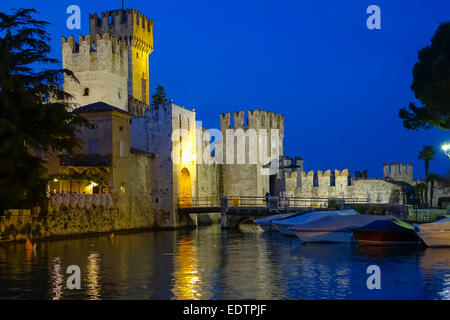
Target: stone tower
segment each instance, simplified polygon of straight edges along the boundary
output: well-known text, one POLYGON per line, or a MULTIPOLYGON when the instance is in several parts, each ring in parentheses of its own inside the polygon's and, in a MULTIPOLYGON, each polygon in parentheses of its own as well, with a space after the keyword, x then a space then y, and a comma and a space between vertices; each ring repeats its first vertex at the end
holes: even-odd
POLYGON ((148 57, 153 51, 153 22, 135 9, 128 9, 126 10, 117 10, 102 12, 100 18, 96 13, 90 15, 90 32, 91 36, 107 33, 128 44, 128 71, 129 75, 128 82, 128 94, 135 99, 149 105, 149 70, 148 57))
POLYGON ((148 58, 153 50, 153 22, 134 9, 116 10, 101 13, 101 18, 96 14, 90 14, 90 34, 84 37, 79 37, 78 43, 71 37, 62 39, 63 67, 74 72, 79 81, 65 77, 64 90, 74 96, 75 102, 81 106, 98 102, 104 102, 138 116, 143 116, 149 103, 149 65, 148 58))
POLYGON ((270 177, 277 174, 279 167, 279 160, 283 153, 284 127, 284 115, 259 110, 249 110, 247 116, 247 121, 244 120, 246 115, 244 111, 233 113, 234 126, 232 125, 230 113, 220 115, 221 125, 221 129, 223 138, 221 145, 223 152, 223 164, 221 168, 220 178, 221 180, 219 193, 228 196, 264 196, 265 193, 270 191, 270 177))
POLYGON ((126 44, 114 37, 110 37, 108 33, 102 36, 98 35, 92 37, 88 35, 85 37, 80 36, 77 43, 72 36, 67 39, 62 37, 63 68, 73 71, 79 82, 76 81, 69 77, 65 77, 64 86, 64 90, 74 96, 74 101, 81 106, 99 102, 103 102, 128 112, 127 82, 128 78, 128 52, 126 44))

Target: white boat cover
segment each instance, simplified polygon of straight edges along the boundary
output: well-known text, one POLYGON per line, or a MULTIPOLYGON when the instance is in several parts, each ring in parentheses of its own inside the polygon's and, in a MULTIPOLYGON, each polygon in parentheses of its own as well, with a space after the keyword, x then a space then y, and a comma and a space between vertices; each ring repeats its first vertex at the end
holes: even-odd
POLYGON ((275 225, 292 226, 297 225, 313 221, 329 216, 345 216, 360 215, 360 213, 352 209, 347 210, 325 211, 311 212, 298 216, 292 218, 275 221, 271 222, 275 225))
POLYGON ((437 232, 444 231, 450 231, 450 217, 448 217, 441 220, 430 223, 422 224, 418 227, 420 232, 423 233, 437 232))
POLYGON ((296 231, 311 232, 346 232, 351 231, 355 228, 363 227, 375 221, 384 220, 395 220, 396 218, 392 216, 382 216, 360 215, 348 215, 344 216, 340 215, 330 215, 311 222, 304 223, 290 227, 290 230, 296 231))
POLYGON ((284 213, 286 214, 281 214, 273 215, 259 219, 254 220, 253 222, 256 224, 267 226, 269 226, 271 225, 273 221, 285 219, 296 216, 300 215, 300 213, 284 213))

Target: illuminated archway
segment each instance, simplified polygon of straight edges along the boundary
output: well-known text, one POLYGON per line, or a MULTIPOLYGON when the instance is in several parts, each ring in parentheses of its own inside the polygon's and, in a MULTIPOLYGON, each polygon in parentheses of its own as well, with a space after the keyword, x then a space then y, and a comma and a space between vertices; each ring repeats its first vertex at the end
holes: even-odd
POLYGON ((181 171, 179 185, 180 191, 179 189, 180 201, 180 207, 191 207, 192 205, 192 199, 191 182, 191 178, 190 173, 188 169, 185 168, 181 171))

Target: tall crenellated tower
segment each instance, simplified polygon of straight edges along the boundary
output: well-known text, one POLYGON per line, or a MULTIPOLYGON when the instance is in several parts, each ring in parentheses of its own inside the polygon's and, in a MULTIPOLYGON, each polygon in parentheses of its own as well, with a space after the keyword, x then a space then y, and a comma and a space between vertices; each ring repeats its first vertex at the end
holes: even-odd
POLYGON ((126 10, 117 10, 102 12, 100 18, 96 13, 90 15, 90 32, 91 36, 107 33, 116 37, 119 41, 124 40, 128 45, 128 70, 129 74, 128 83, 128 94, 132 97, 148 105, 149 103, 149 65, 148 60, 149 56, 153 51, 153 21, 146 17, 135 9, 128 9, 126 10))
POLYGON ((65 77, 64 90, 74 96, 76 102, 81 106, 97 102, 104 102, 138 116, 143 116, 149 103, 149 65, 148 58, 153 50, 153 22, 134 9, 103 12, 100 17, 96 14, 90 14, 90 34, 84 37, 80 36, 78 43, 71 37, 62 39, 63 67, 74 72, 79 81, 65 77))
POLYGON ((126 44, 114 37, 110 37, 108 33, 102 36, 98 35, 92 37, 88 35, 85 37, 79 36, 78 43, 71 35, 68 39, 62 38, 63 68, 73 71, 78 80, 71 79, 70 77, 66 77, 64 83, 64 90, 73 95, 76 103, 82 106, 98 102, 104 102, 120 109, 128 111, 127 83, 128 77, 128 52, 126 44))
POLYGON ((279 160, 283 155, 284 127, 284 117, 283 115, 260 110, 249 110, 247 114, 247 122, 245 111, 235 112, 233 115, 233 125, 231 121, 232 114, 228 113, 220 115, 221 127, 223 139, 221 143, 223 158, 223 165, 221 165, 221 185, 220 194, 231 196, 264 196, 266 192, 271 191, 270 180, 271 182, 271 176, 275 177, 279 168, 279 160))

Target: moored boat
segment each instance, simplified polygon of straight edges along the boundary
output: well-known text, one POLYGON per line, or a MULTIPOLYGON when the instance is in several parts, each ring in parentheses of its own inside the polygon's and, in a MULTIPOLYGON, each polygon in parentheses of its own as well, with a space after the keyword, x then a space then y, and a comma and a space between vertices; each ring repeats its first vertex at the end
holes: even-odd
POLYGON ((422 224, 418 226, 417 234, 428 247, 446 247, 450 246, 450 217, 431 223, 422 224))
POLYGON ((291 236, 295 236, 295 234, 290 228, 306 223, 310 222, 329 216, 342 216, 361 215, 356 211, 352 209, 348 210, 326 211, 315 211, 311 212, 291 218, 277 221, 273 221, 273 226, 280 232, 285 235, 291 236))
POLYGON ((294 232, 297 237, 304 242, 348 243, 353 242, 353 229, 365 226, 375 221, 384 220, 391 220, 396 218, 392 216, 381 216, 359 215, 350 215, 346 216, 334 215, 330 215, 314 221, 290 227, 290 230, 294 232))
POLYGON ((274 230, 273 223, 274 221, 278 221, 295 217, 301 215, 301 214, 302 213, 299 212, 295 213, 289 213, 273 215, 259 219, 257 219, 253 220, 254 223, 258 225, 265 231, 272 231, 274 230))
POLYGON ((403 221, 396 219, 389 220, 381 220, 373 222, 363 227, 353 230, 354 236, 360 245, 412 245, 420 243, 420 239, 416 234, 413 226, 403 221))

